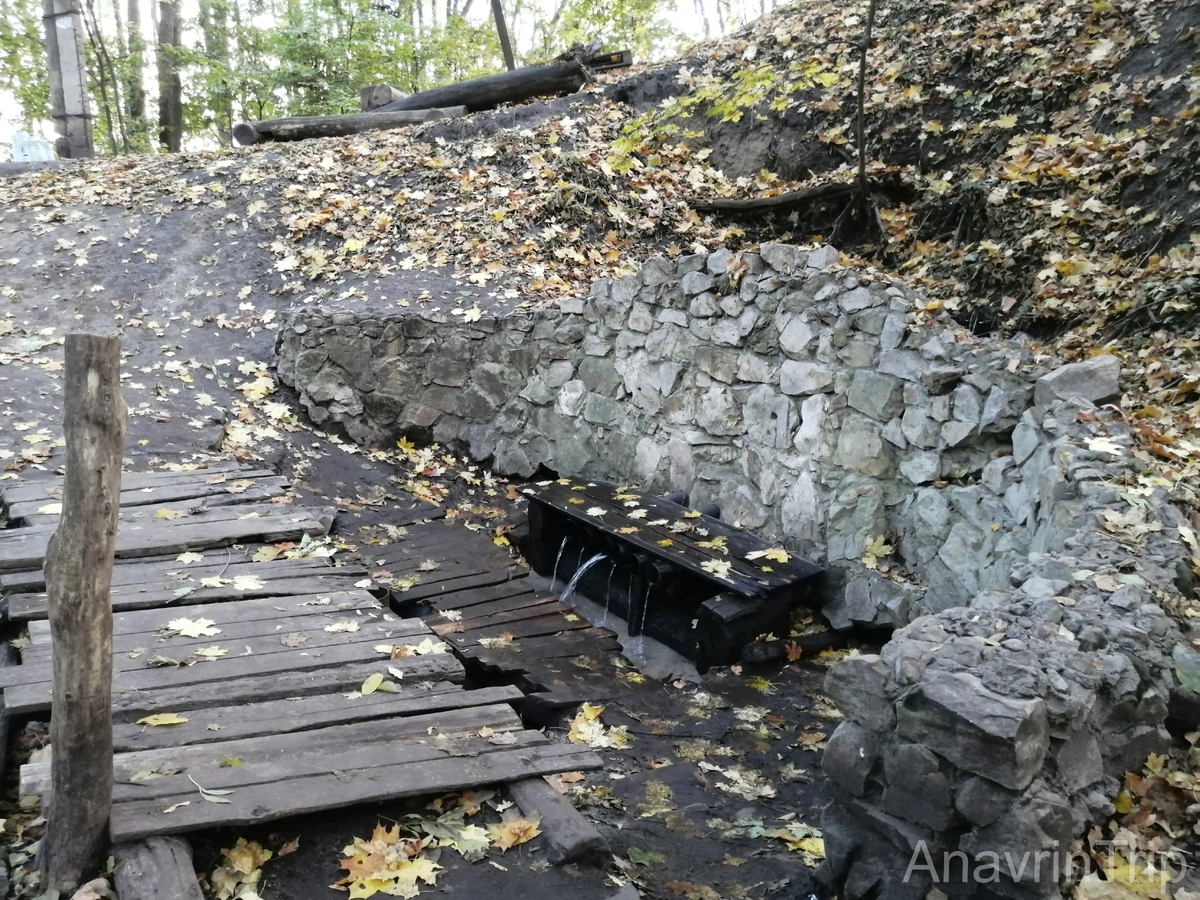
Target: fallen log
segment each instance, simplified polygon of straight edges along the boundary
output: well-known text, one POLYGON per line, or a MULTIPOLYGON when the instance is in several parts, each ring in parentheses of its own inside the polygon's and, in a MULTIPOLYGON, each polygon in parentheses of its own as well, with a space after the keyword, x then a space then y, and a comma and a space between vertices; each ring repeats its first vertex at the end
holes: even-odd
POLYGON ((818 200, 849 195, 856 192, 856 187, 851 185, 822 185, 816 187, 767 197, 753 198, 724 198, 708 201, 699 201, 693 204, 693 208, 701 212, 717 211, 734 212, 752 212, 756 211, 786 209, 818 200))
POLYGON ((376 84, 360 87, 360 110, 365 112, 377 109, 389 103, 404 99, 410 95, 406 92, 389 84, 376 84))
POLYGON ((852 195, 858 191, 858 185, 835 183, 819 185, 799 190, 766 197, 752 198, 723 198, 707 201, 697 201, 691 204, 697 212, 754 212, 785 209, 819 200, 852 195))
POLYGON ((577 59, 568 59, 517 69, 513 71, 486 76, 418 92, 404 99, 390 103, 367 115, 378 115, 387 112, 457 106, 465 106, 471 112, 491 109, 503 103, 521 103, 537 97, 550 96, 575 92, 594 79, 584 64, 577 59))
POLYGON ((113 853, 115 862, 114 879, 121 900, 203 900, 203 894, 196 876, 191 848, 186 838, 175 836, 163 837, 152 837, 141 841, 122 843, 115 846, 113 853))
POLYGON ((266 141, 289 141, 350 135, 372 130, 383 130, 432 121, 465 114, 467 109, 462 105, 445 108, 427 108, 395 112, 373 112, 342 115, 285 118, 255 122, 245 122, 235 125, 232 134, 239 144, 246 146, 266 141))

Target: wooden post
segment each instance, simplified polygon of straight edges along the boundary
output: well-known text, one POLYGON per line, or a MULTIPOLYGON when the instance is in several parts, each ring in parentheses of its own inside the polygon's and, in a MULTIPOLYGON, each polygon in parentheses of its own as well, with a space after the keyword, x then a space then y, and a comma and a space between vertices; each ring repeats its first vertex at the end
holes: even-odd
POLYGON ((93 156, 92 121, 88 95, 88 83, 84 53, 84 30, 77 0, 43 0, 43 16, 49 72, 51 110, 58 136, 55 149, 61 158, 80 158, 93 156))
POLYGON ((501 2, 501 0, 492 0, 492 11, 506 65, 508 71, 514 71, 516 67, 515 60, 501 2))
POLYGON ((66 470, 61 518, 46 552, 45 568, 53 657, 53 710, 51 719, 52 789, 43 857, 44 887, 67 894, 99 871, 105 858, 113 782, 113 750, 111 717, 112 629, 110 593, 117 526, 126 411, 120 392, 120 338, 71 333, 65 339, 64 430, 66 445, 66 470))

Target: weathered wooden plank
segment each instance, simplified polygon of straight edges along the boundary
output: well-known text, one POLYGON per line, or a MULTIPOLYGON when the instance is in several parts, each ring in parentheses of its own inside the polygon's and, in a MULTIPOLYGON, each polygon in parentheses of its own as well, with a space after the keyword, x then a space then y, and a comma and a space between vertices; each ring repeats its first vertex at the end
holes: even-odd
POLYGON ((537 817, 548 844, 548 860, 554 865, 599 858, 609 852, 608 844, 592 824, 561 794, 542 777, 514 781, 507 786, 509 793, 527 819, 537 817))
MULTIPOLYGON (((204 468, 195 468, 187 471, 161 470, 134 473, 122 472, 121 491, 140 490, 170 484, 201 481, 219 473, 232 480, 244 477, 253 477, 257 473, 273 475, 271 470, 254 468, 232 460, 208 462, 204 468)), ((0 487, 0 503, 9 504, 45 498, 60 499, 64 481, 63 476, 48 473, 43 477, 38 477, 38 473, 26 471, 22 473, 19 480, 0 487)))
MULTIPOLYGON (((350 747, 362 747, 416 741, 435 747, 445 742, 436 738, 440 733, 446 740, 477 736, 484 726, 500 731, 522 731, 523 725, 511 706, 502 702, 443 710, 436 713, 376 718, 295 733, 291 732, 239 738, 204 744, 183 744, 118 753, 114 758, 115 784, 129 786, 122 796, 133 800, 154 796, 147 788, 138 786, 144 781, 136 774, 163 767, 178 771, 180 787, 186 784, 182 779, 190 774, 204 781, 227 779, 225 759, 237 759, 245 764, 283 763, 305 757, 320 758, 339 753, 350 747)), ((22 766, 21 781, 33 793, 43 793, 50 768, 44 762, 22 766)), ((317 771, 329 771, 326 761, 317 764, 317 771)), ((171 786, 166 793, 177 789, 171 786)))
MULTIPOLYGON (((378 692, 351 700, 342 693, 217 708, 192 713, 193 718, 183 725, 148 729, 135 723, 114 725, 114 746, 121 752, 172 746, 192 745, 309 730, 392 716, 416 716, 420 714, 518 702, 524 698, 523 691, 512 685, 467 691, 449 681, 428 685, 428 691, 417 685, 407 686, 391 677, 391 682, 401 684, 401 693, 378 692), (220 731, 211 730, 211 725, 219 725, 220 731)), ((442 716, 428 719, 440 727, 449 728, 450 718, 442 716)), ((413 733, 424 733, 425 725, 413 733)))
MULTIPOLYGON (((218 665, 235 654, 250 654, 311 652, 342 644, 370 642, 377 643, 418 643, 429 635, 428 629, 411 624, 413 620, 384 621, 378 617, 354 616, 330 617, 315 615, 277 620, 263 620, 224 627, 219 634, 198 639, 174 635, 149 634, 122 635, 114 647, 113 672, 137 671, 152 667, 149 660, 162 656, 183 664, 193 652, 218 645, 227 651, 227 656, 210 662, 198 657, 188 664, 218 665), (352 632, 326 630, 327 626, 336 625, 339 620, 352 621, 360 627, 352 632), (285 638, 296 644, 282 643, 285 638)), ((5 685, 44 680, 39 669, 49 664, 53 653, 48 645, 27 648, 22 655, 22 664, 17 670, 31 670, 18 680, 5 681, 5 685)))
POLYGON ((612 632, 606 629, 593 627, 549 636, 527 638, 499 647, 485 647, 477 645, 467 648, 464 654, 483 665, 511 672, 525 671, 529 665, 539 660, 562 658, 573 658, 583 654, 602 655, 620 652, 620 646, 612 632))
MULTIPOLYGON (((414 665, 409 660, 438 659, 438 663, 428 666, 439 669, 438 674, 450 678, 462 667, 453 656, 447 653, 390 660, 374 650, 372 641, 334 646, 311 652, 302 649, 289 653, 256 654, 219 659, 215 662, 185 667, 169 667, 113 673, 113 695, 129 692, 143 696, 174 688, 187 688, 195 692, 197 697, 220 696, 226 682, 259 682, 259 690, 250 692, 242 701, 274 699, 280 695, 276 692, 278 676, 292 674, 302 670, 338 669, 345 664, 368 664, 373 672, 385 673, 388 665, 405 671, 414 665)), ((41 712, 50 708, 52 691, 49 679, 35 682, 16 684, 4 690, 5 707, 14 714, 21 712, 41 712)), ((185 701, 190 707, 195 704, 185 692, 185 701)))
MULTIPOLYGON (((271 506, 254 507, 255 515, 251 518, 224 520, 211 520, 205 517, 211 515, 220 518, 224 508, 178 520, 147 520, 151 522, 169 522, 169 526, 123 522, 117 534, 117 557, 126 558, 184 552, 254 540, 270 543, 299 538, 306 533, 314 536, 326 533, 329 526, 302 508, 268 514, 271 506)), ((33 528, 13 529, 0 536, 0 569, 28 569, 41 567, 52 528, 33 528)))
MULTIPOLYGON (((417 620, 400 619, 384 609, 381 602, 364 589, 355 589, 250 599, 209 604, 183 604, 165 609, 132 610, 115 613, 113 619, 114 635, 152 634, 166 627, 171 620, 179 618, 209 618, 221 628, 237 623, 271 620, 273 626, 277 620, 314 614, 340 616, 345 613, 355 615, 356 610, 380 614, 385 621, 412 622, 417 620)), ((28 624, 33 645, 43 644, 48 636, 47 624, 39 620, 28 624)))
MULTIPOLYGON (((261 578, 250 586, 240 585, 232 580, 238 576, 230 573, 221 577, 229 583, 208 587, 193 579, 145 585, 143 590, 129 586, 110 594, 110 603, 115 612, 167 607, 185 602, 191 605, 222 602, 237 599, 265 598, 351 589, 366 574, 340 573, 335 570, 327 570, 329 574, 315 574, 313 569, 293 577, 281 576, 261 578)), ((14 621, 37 620, 45 617, 46 603, 45 594, 14 594, 8 597, 8 617, 14 621)))
POLYGON ((520 576, 508 581, 485 587, 454 592, 452 596, 438 603, 439 608, 451 609, 463 611, 472 606, 510 597, 535 593, 529 585, 524 572, 520 576))
POLYGON ((432 626, 450 621, 471 622, 498 613, 527 608, 538 605, 555 598, 542 592, 530 589, 517 595, 464 607, 450 606, 448 602, 440 615, 429 616, 425 621, 432 626), (446 613, 450 614, 450 618, 445 618, 446 613))
MULTIPOLYGON (((414 602, 422 600, 433 600, 441 604, 441 598, 451 595, 460 591, 503 583, 512 580, 513 573, 502 569, 492 569, 481 574, 419 583, 414 587, 398 595, 401 602, 414 602)), ((450 602, 452 609, 454 603, 450 602)))
MULTIPOLYGON (((210 524, 244 519, 286 517, 290 515, 313 512, 309 508, 280 504, 241 503, 228 506, 206 507, 202 503, 187 502, 166 504, 154 509, 143 507, 122 508, 118 512, 118 520, 126 531, 143 530, 147 527, 166 529, 201 523, 210 524), (163 511, 171 512, 175 517, 167 517, 163 511)), ((54 531, 55 521, 0 532, 0 544, 28 542, 40 534, 54 531)))
POLYGON ((386 662, 384 669, 376 662, 355 663, 329 669, 306 669, 279 674, 266 681, 255 677, 146 692, 127 691, 114 694, 113 708, 114 721, 133 721, 155 712, 176 711, 181 708, 200 709, 313 695, 335 691, 349 692, 358 690, 367 677, 377 673, 387 675, 386 665, 405 672, 404 684, 443 680, 462 682, 466 676, 461 665, 450 653, 413 657, 386 662))
POLYGON ((291 735, 296 751, 285 755, 254 752, 252 756, 216 756, 227 751, 226 743, 194 748, 207 751, 202 764, 189 766, 190 771, 134 783, 116 782, 113 793, 114 803, 168 801, 180 796, 197 793, 196 782, 211 790, 240 791, 268 785, 283 788, 297 780, 312 776, 371 769, 376 767, 500 752, 499 745, 480 737, 478 733, 487 722, 500 718, 503 724, 498 730, 511 733, 516 741, 502 746, 512 749, 537 747, 546 743, 546 737, 537 731, 525 731, 516 713, 506 705, 450 711, 445 715, 459 719, 450 732, 439 734, 433 716, 421 716, 391 720, 403 724, 404 730, 390 739, 366 743, 343 743, 315 748, 307 744, 308 732, 291 735), (219 765, 223 760, 235 758, 242 762, 241 766, 219 765))
MULTIPOLYGON (((198 553, 201 559, 193 561, 180 561, 177 555, 118 561, 114 567, 114 588, 136 588, 143 584, 187 577, 193 579, 231 572, 239 574, 275 574, 295 571, 310 574, 323 572, 348 571, 365 574, 365 568, 356 564, 339 564, 330 559, 321 557, 275 560, 267 562, 253 562, 250 557, 257 549, 223 547, 198 553)), ((40 569, 0 573, 0 591, 7 593, 35 593, 44 589, 44 572, 40 569)))
POLYGON ((540 602, 529 606, 496 612, 490 615, 458 621, 445 621, 444 617, 436 617, 442 620, 439 624, 429 620, 435 633, 442 634, 467 632, 558 613, 563 615, 572 614, 571 608, 563 604, 551 595, 543 595, 540 602))
POLYGON ((441 636, 443 640, 453 643, 456 648, 466 648, 478 643, 481 638, 492 638, 507 634, 515 639, 557 634, 561 632, 591 628, 591 624, 579 617, 576 622, 568 620, 560 613, 554 614, 472 630, 464 633, 446 633, 441 636))
MULTIPOLYGON (((120 506, 124 511, 153 505, 159 507, 168 504, 177 505, 184 501, 193 507, 202 503, 209 507, 216 507, 266 501, 284 494, 291 484, 288 480, 279 476, 268 475, 264 477, 237 479, 231 479, 223 483, 210 484, 199 482, 172 484, 138 490, 123 490, 120 496, 120 506), (238 481, 251 481, 253 486, 238 485, 238 481)), ((53 508, 59 502, 52 498, 13 503, 8 507, 8 517, 13 520, 23 520, 31 525, 57 520, 59 510, 53 508)))
POLYGON ((585 770, 601 768, 601 760, 594 752, 574 745, 545 744, 486 753, 473 757, 460 757, 338 770, 334 773, 291 779, 282 785, 272 783, 245 787, 226 797, 230 804, 202 803, 195 791, 169 798, 115 804, 109 830, 114 841, 129 840, 160 834, 181 832, 221 824, 250 824, 326 809, 507 781, 567 770, 585 770), (189 805, 167 814, 162 811, 170 806, 187 801, 189 805))

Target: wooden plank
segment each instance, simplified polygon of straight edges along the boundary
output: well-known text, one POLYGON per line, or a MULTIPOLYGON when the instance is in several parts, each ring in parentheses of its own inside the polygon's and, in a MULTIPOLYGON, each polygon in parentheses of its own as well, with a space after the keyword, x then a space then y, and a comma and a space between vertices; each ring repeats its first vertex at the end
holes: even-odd
MULTIPOLYGON (((286 504, 278 504, 246 502, 227 506, 206 507, 200 502, 190 501, 166 504, 154 509, 143 507, 122 508, 118 512, 118 521, 126 525, 126 530, 132 530, 135 525, 152 526, 157 529, 183 526, 199 522, 216 523, 248 518, 270 518, 308 511, 303 507, 296 507, 286 504), (174 514, 174 518, 158 514, 164 510, 174 514)), ((51 516, 54 521, 0 532, 0 543, 22 541, 44 532, 52 532, 59 516, 51 516)))
MULTIPOLYGON (((119 501, 121 509, 126 510, 149 506, 177 505, 186 500, 191 507, 202 505, 213 507, 268 501, 284 494, 290 486, 290 481, 279 476, 269 475, 252 479, 234 479, 218 484, 207 484, 203 482, 172 484, 132 491, 123 489, 119 501), (253 481, 252 487, 237 486, 239 480, 253 481)), ((11 504, 8 509, 8 517, 13 520, 23 520, 32 525, 56 520, 59 513, 51 508, 59 501, 52 499, 41 499, 11 504)))
MULTIPOLYGON (((316 536, 326 533, 327 527, 305 509, 292 509, 282 513, 264 514, 271 506, 254 507, 256 514, 253 518, 214 521, 202 516, 192 516, 184 520, 156 520, 171 523, 166 527, 143 524, 123 523, 117 535, 117 557, 126 558, 184 552, 254 540, 270 543, 299 538, 305 534, 316 536)), ((0 536, 0 569, 27 569, 41 567, 52 527, 12 529, 0 536)), ((220 515, 221 510, 213 510, 211 514, 220 515)))
POLYGON ((347 692, 357 690, 368 677, 375 674, 387 675, 388 665, 405 672, 404 684, 444 680, 463 682, 465 671, 452 654, 437 654, 387 661, 382 669, 378 662, 357 663, 329 669, 308 669, 288 672, 272 677, 268 682, 256 677, 145 692, 125 691, 113 694, 114 721, 133 721, 155 712, 176 711, 181 708, 200 709, 306 696, 336 691, 347 692))
POLYGON ((539 603, 515 609, 501 611, 485 616, 457 621, 445 621, 444 617, 435 617, 442 620, 438 625, 429 620, 434 632, 440 634, 461 633, 517 622, 557 613, 565 616, 572 613, 571 608, 563 604, 551 595, 543 595, 539 603))
MULTIPOLYGON (((444 716, 450 730, 442 732, 435 714, 382 720, 394 724, 390 739, 331 743, 326 741, 319 747, 309 744, 310 731, 291 735, 292 752, 265 754, 254 748, 247 754, 235 756, 228 753, 228 742, 187 748, 190 758, 203 760, 186 767, 190 770, 142 782, 118 781, 113 788, 114 803, 167 800, 197 791, 194 781, 208 789, 236 791, 271 784, 282 788, 300 778, 334 772, 435 759, 471 756, 499 752, 497 744, 480 737, 478 733, 489 722, 501 722, 498 731, 512 732, 517 741, 503 746, 511 748, 527 748, 546 744, 546 737, 538 732, 524 730, 519 717, 507 704, 448 711, 444 716), (222 761, 233 758, 243 763, 239 766, 221 766, 222 761)), ((171 768, 179 768, 179 762, 171 762, 171 768)), ((184 748, 169 748, 176 754, 184 748)))
POLYGON ((497 613, 526 608, 539 605, 555 597, 530 589, 517 595, 461 608, 456 607, 441 609, 441 614, 427 617, 426 621, 432 627, 437 624, 452 621, 470 622, 497 613), (452 618, 446 618, 447 612, 452 618))
POLYGON ((443 603, 439 603, 439 607, 463 611, 472 606, 510 597, 535 593, 529 584, 524 573, 510 581, 502 582, 498 584, 475 589, 466 589, 455 593, 443 603))
MULTIPOLYGON (((171 733, 179 733, 178 743, 119 752, 114 758, 115 782, 134 786, 133 775, 165 765, 198 775, 217 768, 227 759, 236 758, 244 764, 284 760, 303 756, 336 753, 350 746, 361 746, 417 738, 424 739, 436 734, 457 737, 476 734, 484 726, 501 731, 522 730, 522 723, 510 704, 502 701, 506 692, 521 696, 519 689, 511 687, 468 692, 456 685, 441 683, 420 695, 429 698, 429 711, 423 711, 414 704, 408 714, 367 718, 306 730, 239 735, 232 733, 227 723, 219 732, 205 731, 216 739, 197 744, 179 731, 187 726, 139 727, 148 733, 168 732, 164 740, 170 740, 171 733)), ((43 794, 49 773, 48 762, 22 765, 20 775, 22 793, 43 794)), ((129 797, 137 800, 137 792, 129 791, 129 797)), ((338 696, 352 710, 351 702, 338 696)))
MULTIPOLYGON (((309 730, 392 716, 408 716, 488 705, 514 703, 523 699, 524 694, 518 687, 511 685, 468 691, 450 682, 434 683, 426 691, 417 686, 405 687, 401 681, 401 693, 378 692, 350 700, 342 693, 215 708, 194 712, 188 722, 178 726, 150 728, 134 723, 114 725, 114 746, 121 752, 172 746, 192 745, 309 730), (220 727, 219 732, 210 728, 214 724, 220 727)), ((449 727, 447 717, 438 717, 435 723, 449 727)))
POLYGON ((457 648, 466 648, 477 644, 480 638, 497 637, 509 633, 514 639, 550 635, 561 632, 591 628, 591 624, 580 618, 576 621, 568 621, 560 612, 555 614, 472 630, 464 633, 446 633, 440 637, 451 643, 457 648))
POLYGON ((402 603, 414 602, 422 600, 432 600, 444 597, 460 591, 502 583, 513 580, 512 574, 504 570, 491 570, 482 574, 421 583, 407 591, 398 594, 398 599, 402 603))
MULTIPOLYGON (((233 657, 193 666, 156 668, 113 673, 113 695, 129 692, 141 696, 171 689, 191 689, 198 696, 220 696, 226 682, 238 682, 245 700, 265 700, 277 698, 277 677, 304 671, 341 668, 344 664, 367 664, 372 672, 386 673, 387 665, 406 671, 410 668, 423 668, 409 660, 439 660, 427 666, 443 677, 461 676, 461 664, 449 653, 389 660, 373 649, 373 640, 330 647, 310 652, 300 649, 290 653, 272 653, 233 657), (259 689, 245 698, 244 684, 258 681, 259 689)), ((46 679, 35 682, 18 684, 4 689, 5 707, 14 714, 21 712, 41 712, 50 708, 51 683, 46 679)), ((196 705, 194 701, 186 699, 188 706, 196 705)), ((210 701, 203 705, 216 705, 210 701)))
MULTIPOLYGON (((204 480, 213 475, 221 473, 231 480, 246 477, 254 477, 256 473, 273 476, 273 471, 244 465, 234 460, 209 462, 203 467, 186 471, 160 470, 136 473, 122 472, 121 492, 159 487, 163 485, 204 480)), ((19 480, 0 487, 0 499, 5 505, 44 498, 60 499, 64 480, 62 475, 48 474, 43 477, 36 477, 36 473, 23 472, 19 480)))
MULTIPOLYGON (((356 564, 336 565, 326 558, 306 558, 253 563, 245 550, 236 550, 226 547, 210 552, 199 562, 180 562, 177 556, 151 562, 127 561, 118 563, 114 568, 113 595, 136 593, 189 583, 199 585, 202 578, 217 576, 232 580, 238 575, 254 575, 263 579, 296 578, 330 575, 356 576, 359 581, 369 574, 365 568, 356 564)), ((20 593, 38 593, 44 590, 44 574, 40 569, 23 572, 6 573, 0 577, 0 587, 10 596, 20 593)))
MULTIPOLYGON (((265 598, 336 591, 350 589, 364 578, 362 574, 333 574, 335 570, 330 570, 330 574, 319 574, 293 578, 283 577, 268 578, 252 587, 239 587, 232 583, 209 587, 191 580, 173 582, 171 587, 155 584, 145 585, 146 590, 129 589, 109 594, 113 611, 127 611, 166 607, 186 602, 190 605, 224 602, 233 599, 265 598)), ((46 612, 46 594, 15 594, 7 598, 8 615, 11 620, 20 621, 44 619, 46 612)), ((235 576, 226 575, 224 579, 232 581, 235 576)))
MULTIPOLYGON (((224 628, 216 635, 199 639, 187 638, 177 634, 164 636, 157 633, 120 636, 119 647, 114 646, 113 672, 123 672, 147 669, 154 657, 166 657, 183 664, 193 652, 216 645, 228 650, 227 656, 210 662, 198 657, 188 664, 219 664, 235 653, 309 652, 348 643, 418 643, 429 635, 429 630, 406 624, 414 620, 372 620, 367 617, 330 617, 311 615, 280 620, 274 625, 270 619, 224 628), (359 624, 358 630, 351 632, 329 632, 326 627, 337 622, 338 618, 349 619, 359 624), (290 635, 302 640, 296 647, 282 643, 290 635)), ((22 655, 22 664, 17 670, 36 670, 49 664, 53 653, 48 645, 28 648, 22 655)), ((4 685, 44 680, 39 674, 8 681, 4 685)))
POLYGON ((620 646, 612 632, 606 629, 593 627, 549 636, 528 638, 500 647, 484 647, 476 645, 467 649, 464 654, 485 666, 509 672, 526 670, 529 665, 539 660, 561 658, 573 658, 583 654, 600 655, 620 652, 620 646))
MULTIPOLYGON (((386 676, 388 666, 405 672, 406 683, 433 680, 463 681, 465 676, 462 666, 451 653, 408 657, 398 660, 371 660, 324 668, 302 667, 285 670, 269 678, 253 675, 219 681, 146 689, 113 687, 113 721, 132 721, 156 712, 208 708, 341 691, 346 692, 357 690, 368 676, 379 673, 386 676)), ((4 689, 6 711, 12 714, 48 712, 51 705, 46 683, 20 684, 4 689)))
MULTIPOLYGON (((210 618, 220 627, 245 622, 280 619, 313 614, 337 614, 357 610, 381 612, 386 621, 415 621, 407 619, 403 620, 384 610, 382 603, 363 588, 274 598, 260 598, 209 604, 187 604, 165 609, 133 610, 114 614, 114 635, 152 633, 165 628, 170 621, 177 618, 210 618)), ((36 634, 35 644, 41 644, 48 635, 48 626, 39 620, 29 624, 31 637, 36 634)))
POLYGON ((334 773, 291 779, 282 785, 273 783, 244 787, 227 796, 229 804, 202 803, 196 790, 160 800, 127 802, 115 804, 109 830, 113 841, 131 840, 154 835, 180 832, 218 825, 246 825, 314 811, 508 781, 566 770, 592 770, 602 767, 601 759, 590 750, 573 744, 548 744, 482 753, 474 757, 457 757, 345 769, 339 769, 334 773), (166 815, 162 810, 185 801, 190 804, 166 815))

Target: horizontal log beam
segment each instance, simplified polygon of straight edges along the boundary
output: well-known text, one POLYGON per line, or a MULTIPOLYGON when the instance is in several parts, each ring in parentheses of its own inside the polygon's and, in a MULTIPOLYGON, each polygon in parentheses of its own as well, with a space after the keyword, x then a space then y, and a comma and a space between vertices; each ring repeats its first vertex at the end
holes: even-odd
POLYGON ((386 112, 464 105, 472 112, 490 109, 504 103, 521 103, 535 98, 575 92, 593 79, 590 72, 578 59, 571 59, 522 68, 494 75, 485 76, 416 93, 406 98, 386 105, 370 115, 377 115, 386 112))
POLYGON ((266 141, 290 141, 314 138, 345 136, 372 130, 383 130, 423 123, 465 114, 467 110, 464 105, 441 108, 426 108, 403 111, 381 112, 377 111, 354 114, 289 118, 239 123, 233 127, 233 136, 243 147, 266 141))

